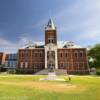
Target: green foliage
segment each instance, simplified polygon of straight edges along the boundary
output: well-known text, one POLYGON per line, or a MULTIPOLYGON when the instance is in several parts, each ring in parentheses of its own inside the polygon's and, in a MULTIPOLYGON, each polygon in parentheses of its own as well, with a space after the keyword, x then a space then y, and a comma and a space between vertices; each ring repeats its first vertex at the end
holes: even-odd
POLYGON ((88 51, 88 57, 93 59, 93 61, 91 62, 89 62, 91 68, 92 67, 97 67, 95 68, 100 67, 100 44, 96 44, 95 46, 88 51))
POLYGON ((7 72, 10 74, 16 74, 16 70, 14 69, 9 69, 7 72))
POLYGON ((98 71, 95 73, 98 75, 100 75, 100 72, 98 71))
POLYGON ((99 75, 100 75, 100 69, 97 69, 96 74, 99 75))
POLYGON ((5 66, 6 65, 2 64, 0 66, 0 72, 2 72, 2 70, 5 66))

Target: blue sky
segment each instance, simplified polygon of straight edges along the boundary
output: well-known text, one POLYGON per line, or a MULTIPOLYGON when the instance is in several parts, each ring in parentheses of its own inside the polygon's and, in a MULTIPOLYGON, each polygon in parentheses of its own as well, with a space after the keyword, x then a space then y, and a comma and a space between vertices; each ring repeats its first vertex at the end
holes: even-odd
POLYGON ((30 41, 44 41, 44 28, 46 25, 50 16, 52 16, 53 19, 57 27, 58 40, 60 41, 61 40, 74 41, 75 43, 84 47, 86 47, 89 45, 93 45, 97 43, 100 43, 100 0, 0 0, 0 51, 16 51, 17 49, 25 44, 30 41))

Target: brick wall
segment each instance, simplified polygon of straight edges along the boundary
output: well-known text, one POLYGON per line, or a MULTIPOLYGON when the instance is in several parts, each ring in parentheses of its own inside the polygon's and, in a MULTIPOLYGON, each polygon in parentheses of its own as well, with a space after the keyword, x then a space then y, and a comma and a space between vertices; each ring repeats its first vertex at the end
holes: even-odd
POLYGON ((25 73, 29 72, 31 73, 38 72, 40 70, 44 69, 45 67, 45 58, 44 60, 45 56, 44 49, 19 49, 18 54, 18 65, 17 69, 19 69, 25 71, 27 72, 25 73))
POLYGON ((51 39, 51 42, 55 44, 57 44, 57 41, 56 30, 46 30, 45 33, 45 45, 49 43, 49 39, 51 39))
POLYGON ((88 73, 89 69, 88 68, 88 63, 86 49, 84 48, 77 48, 79 49, 75 48, 70 49, 64 48, 62 49, 58 49, 58 68, 61 69, 66 69, 69 74, 81 74, 88 73))

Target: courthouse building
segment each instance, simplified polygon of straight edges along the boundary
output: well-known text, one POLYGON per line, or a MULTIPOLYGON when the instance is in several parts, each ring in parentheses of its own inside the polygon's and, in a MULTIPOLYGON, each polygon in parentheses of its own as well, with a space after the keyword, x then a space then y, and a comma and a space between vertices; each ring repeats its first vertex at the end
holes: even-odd
POLYGON ((87 53, 86 48, 81 48, 83 47, 78 46, 72 42, 68 41, 57 41, 57 29, 52 19, 49 19, 49 20, 45 29, 44 34, 45 32, 45 38, 44 42, 41 42, 31 43, 25 47, 18 50, 17 61, 17 68, 16 68, 18 72, 23 73, 35 73, 41 71, 41 70, 50 69, 50 67, 53 67, 55 69, 64 69, 69 74, 85 74, 89 73, 89 68, 88 64, 87 53))

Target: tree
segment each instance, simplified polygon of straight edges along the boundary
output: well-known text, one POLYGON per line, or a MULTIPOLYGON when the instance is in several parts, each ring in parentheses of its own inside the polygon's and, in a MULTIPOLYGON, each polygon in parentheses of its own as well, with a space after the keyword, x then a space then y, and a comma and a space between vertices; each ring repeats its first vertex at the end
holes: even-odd
POLYGON ((0 73, 2 70, 5 66, 6 65, 2 64, 0 66, 0 73))
POLYGON ((100 44, 96 44, 95 46, 91 48, 88 52, 88 56, 90 60, 91 59, 93 60, 89 62, 91 68, 92 67, 100 68, 100 44))

